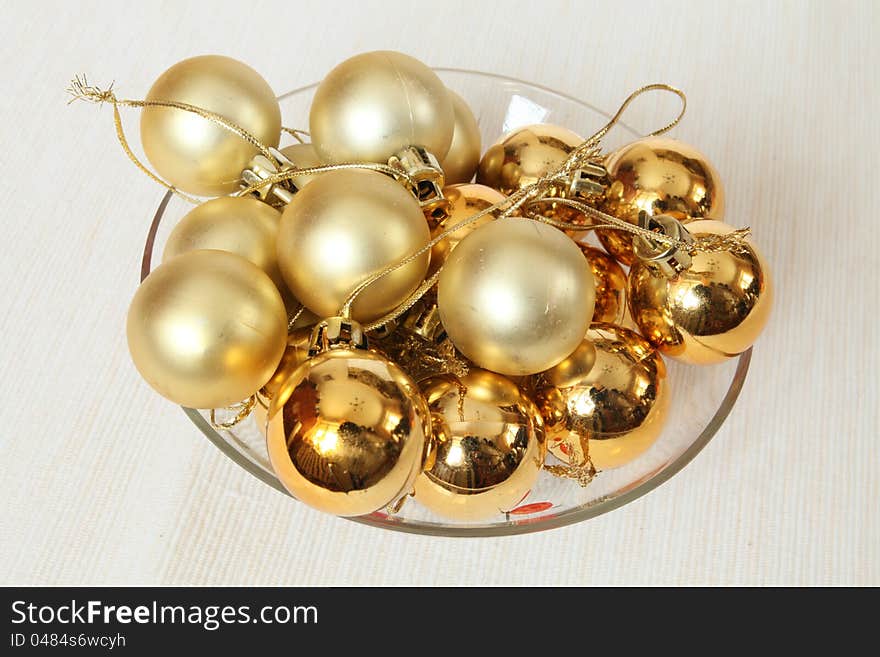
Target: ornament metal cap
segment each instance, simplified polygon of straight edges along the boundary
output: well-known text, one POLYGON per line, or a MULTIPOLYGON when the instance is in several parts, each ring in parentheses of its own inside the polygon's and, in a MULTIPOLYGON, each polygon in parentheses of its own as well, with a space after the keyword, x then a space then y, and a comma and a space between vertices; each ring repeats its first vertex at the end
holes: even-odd
MULTIPOLYGON (((689 252, 684 246, 672 244, 651 239, 637 234, 633 240, 634 250, 637 257, 655 268, 670 279, 690 267, 692 260, 689 252)), ((694 243, 694 238, 680 222, 671 216, 667 215, 650 216, 642 210, 639 214, 639 226, 644 229, 659 232, 668 237, 688 245, 694 243)))
MULTIPOLYGON (((242 181, 241 188, 243 189, 257 184, 280 172, 296 168, 292 161, 278 150, 270 147, 268 150, 280 165, 276 166, 262 154, 258 154, 249 162, 248 167, 243 170, 241 176, 242 181)), ((282 183, 265 184, 253 193, 264 201, 273 205, 287 205, 292 199, 298 188, 293 180, 289 180, 282 183)))
POLYGON ((436 297, 422 297, 404 317, 402 324, 406 329, 430 342, 439 343, 446 336, 446 332, 441 322, 436 297))
POLYGON ((608 171, 599 163, 588 163, 572 173, 567 194, 567 198, 579 199, 591 201, 604 197, 609 181, 608 171))
POLYGON ((325 319, 318 323, 313 330, 308 353, 310 358, 329 350, 336 349, 368 350, 368 344, 367 336, 360 323, 346 317, 337 316, 325 319))
POLYGON ((408 175, 410 180, 415 183, 415 187, 404 178, 397 178, 407 186, 417 199, 423 211, 430 220, 436 224, 448 217, 448 202, 441 190, 445 184, 445 176, 437 158, 423 147, 417 146, 408 146, 395 154, 388 161, 389 166, 400 169, 408 175))

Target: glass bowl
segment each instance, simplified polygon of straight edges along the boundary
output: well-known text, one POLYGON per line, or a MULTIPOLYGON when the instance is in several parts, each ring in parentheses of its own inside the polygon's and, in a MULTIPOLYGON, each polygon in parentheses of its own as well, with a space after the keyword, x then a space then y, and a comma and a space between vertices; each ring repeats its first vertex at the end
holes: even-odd
MULTIPOLYGON (((491 521, 455 522, 436 516, 409 497, 397 513, 378 512, 350 520, 381 528, 421 534, 452 536, 491 536, 521 534, 559 527, 592 518, 633 501, 662 484, 689 463, 714 436, 732 408, 746 378, 752 350, 723 364, 706 367, 689 366, 667 361, 672 401, 665 431, 646 453, 623 467, 599 473, 587 488, 572 480, 557 478, 544 471, 530 493, 514 509, 502 510, 491 521)), ((582 101, 543 87, 502 76, 456 69, 435 69, 444 82, 468 101, 479 122, 484 148, 512 129, 534 123, 560 124, 586 137, 604 125, 610 115, 582 101)), ((264 483, 288 496, 270 468, 263 435, 252 416, 228 431, 213 428, 208 412, 185 408, 184 412, 217 448, 264 483)), ((161 259, 162 247, 173 225, 192 207, 168 192, 162 200, 150 226, 142 263, 142 280, 161 259)), ((307 129, 309 109, 316 83, 285 94, 279 98, 286 126, 307 129)), ((603 141, 606 152, 639 136, 633 129, 619 123, 603 141)), ((555 461, 548 453, 548 462, 555 461)))

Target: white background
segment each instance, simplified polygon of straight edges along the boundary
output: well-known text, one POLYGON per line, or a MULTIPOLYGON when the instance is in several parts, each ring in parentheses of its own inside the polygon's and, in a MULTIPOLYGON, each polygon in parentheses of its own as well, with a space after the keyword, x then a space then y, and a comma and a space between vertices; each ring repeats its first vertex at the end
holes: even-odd
MULTIPOLYGON (((878 150, 878 3, 874 2, 402 2, 36 2, 3 0, 0 33, 2 92, 0 304, 0 582, 39 584, 880 584, 878 373, 878 150), (380 48, 406 51, 433 65, 480 69, 542 83, 612 110, 632 88, 662 80, 687 90, 691 110, 676 135, 699 145, 717 165, 727 185, 729 223, 751 226, 778 282, 775 316, 757 348, 741 399, 719 434, 690 466, 656 491, 621 510, 570 528, 504 539, 442 539, 383 532, 313 512, 264 486, 219 454, 179 410, 142 383, 128 358, 124 317, 136 285, 147 218, 162 192, 129 164, 115 141, 109 107, 65 106, 64 87, 78 71, 103 84, 114 78, 121 97, 142 97, 157 74, 179 59, 203 53, 225 53, 250 63, 280 92, 318 80, 332 66, 355 52, 380 48)), ((638 127, 657 125, 650 101, 627 119, 638 127)), ((137 136, 137 116, 126 112, 130 133, 137 136)))

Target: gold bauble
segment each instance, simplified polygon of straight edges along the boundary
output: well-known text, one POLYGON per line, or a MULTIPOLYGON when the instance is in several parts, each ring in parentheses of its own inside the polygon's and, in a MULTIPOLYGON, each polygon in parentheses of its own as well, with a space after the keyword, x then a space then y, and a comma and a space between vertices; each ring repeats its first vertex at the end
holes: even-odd
MULTIPOLYGON (((448 202, 447 217, 435 227, 432 233, 432 238, 438 235, 453 226, 493 205, 504 200, 504 195, 494 189, 478 184, 466 183, 444 187, 443 193, 448 202)), ((499 214, 500 210, 484 216, 450 234, 432 248, 429 275, 437 271, 443 264, 450 253, 464 237, 468 235, 478 227, 491 221, 499 214)))
POLYGON ((199 250, 180 255, 159 266, 140 285, 130 306, 127 321, 128 344, 134 363, 145 380, 160 394, 181 405, 196 408, 224 407, 248 398, 270 379, 284 351, 287 332, 287 316, 281 296, 269 277, 255 265, 239 255, 217 250, 199 250))
POLYGON ((356 55, 331 70, 317 88, 311 107, 309 120, 311 139, 317 153, 325 163, 359 162, 385 162, 393 155, 407 146, 422 146, 440 160, 446 156, 452 141, 455 119, 452 101, 445 85, 429 67, 412 57, 394 51, 375 51, 356 55))
POLYGON ((270 276, 283 295, 286 287, 276 260, 276 240, 281 213, 269 205, 252 197, 221 197, 201 203, 184 216, 171 232, 165 245, 162 258, 164 263, 183 253, 203 249, 212 249, 232 252, 242 256, 256 265, 270 276))
MULTIPOLYGON (((405 258, 430 241, 430 231, 416 199, 399 184, 383 174, 358 168, 323 173, 297 193, 283 212, 278 238, 278 260, 284 278, 295 297, 318 316, 325 317, 336 315, 352 291, 368 277, 405 258)), ((352 308, 352 318, 367 323, 385 314, 404 301, 423 280, 428 267, 430 254, 426 254, 374 282, 359 295, 352 308)))
POLYGON ((585 257, 595 280, 595 301, 592 322, 620 323, 624 319, 626 311, 626 299, 627 277, 620 265, 609 255, 601 250, 584 244, 577 243, 585 257))
POLYGON ((660 435, 668 413, 670 395, 665 365, 658 352, 642 337, 630 330, 609 324, 600 323, 592 325, 580 346, 567 358, 553 368, 536 377, 535 397, 545 422, 549 450, 563 462, 578 466, 585 465, 587 453, 597 469, 608 469, 625 465, 646 451, 660 435))
POLYGON ((410 492, 421 467, 426 439, 425 428, 430 426, 426 404, 415 384, 394 364, 379 354, 370 351, 335 348, 322 353, 302 364, 274 396, 269 408, 267 444, 271 464, 280 481, 293 496, 312 507, 341 516, 363 515, 379 510, 410 492))
POLYGON ((466 101, 450 89, 449 93, 452 101, 454 113, 454 128, 452 141, 447 154, 441 163, 447 185, 466 183, 472 180, 480 160, 481 148, 481 137, 477 121, 466 101))
MULTIPOLYGON (((183 110, 165 107, 144 107, 141 116, 141 138, 145 154, 157 172, 179 190, 205 196, 222 196, 238 189, 242 171, 258 152, 257 148, 234 133, 207 119, 183 110)), ((263 144, 270 147, 277 146, 280 138, 281 118, 279 105, 269 85, 258 73, 242 62, 224 56, 206 55, 183 60, 167 70, 157 79, 146 96, 147 101, 171 101, 189 104, 217 114, 247 131, 263 144)))
MULTIPOLYGON (((611 181, 606 193, 603 210, 616 217, 637 225, 639 213, 644 210, 648 215, 668 214, 684 223, 697 218, 724 219, 724 191, 719 175, 705 156, 693 147, 683 142, 666 138, 652 137, 641 139, 623 147, 610 155, 605 163, 611 181)), ((604 247, 616 258, 629 266, 635 261, 631 234, 622 231, 602 230, 597 233, 604 247)))
MULTIPOLYGON (((535 182, 552 170, 557 168, 566 160, 573 150, 583 142, 583 138, 566 128, 549 124, 536 124, 520 128, 510 133, 488 149, 481 159, 477 173, 476 182, 498 190, 505 195, 509 195, 535 182)), ((535 205, 532 210, 562 221, 577 222, 584 216, 573 208, 548 202, 535 205)), ((549 190, 547 197, 565 197, 566 191, 562 185, 549 190)))
POLYGON ((516 385, 504 377, 484 370, 473 369, 460 379, 450 375, 429 379, 421 384, 431 412, 434 456, 432 466, 420 475, 415 484, 415 499, 439 515, 458 520, 481 520, 500 515, 516 506, 531 489, 538 477, 544 461, 545 445, 541 416, 534 404, 524 395, 516 385))
POLYGON ((513 376, 535 373, 550 368, 566 357, 580 342, 593 314, 594 300, 594 281, 584 256, 569 237, 548 225, 524 218, 511 217, 497 220, 479 227, 462 240, 448 257, 438 281, 438 305, 441 321, 455 347, 480 367, 513 376))
MULTIPOLYGON (((296 143, 282 148, 280 152, 292 162, 296 168, 301 169, 317 167, 323 165, 323 163, 310 143, 296 143)), ((303 176, 294 177, 292 181, 297 188, 301 188, 322 174, 314 174, 303 176)))
MULTIPOLYGON (((696 253, 688 269, 670 279, 646 263, 636 262, 630 270, 628 295, 631 314, 641 333, 665 355, 687 363, 708 364, 720 362, 744 352, 755 342, 765 326, 770 314, 773 298, 773 288, 767 263, 753 245, 746 243, 740 248, 712 253, 696 253)), ((733 228, 719 221, 702 220, 689 223, 686 229, 696 238, 708 234, 723 235, 732 232, 733 228)))
POLYGON ((287 345, 280 361, 273 375, 259 391, 258 400, 253 409, 254 418, 261 431, 265 431, 267 418, 268 407, 277 392, 299 366, 308 359, 308 354, 312 332, 312 327, 300 327, 290 332, 287 339, 287 345))

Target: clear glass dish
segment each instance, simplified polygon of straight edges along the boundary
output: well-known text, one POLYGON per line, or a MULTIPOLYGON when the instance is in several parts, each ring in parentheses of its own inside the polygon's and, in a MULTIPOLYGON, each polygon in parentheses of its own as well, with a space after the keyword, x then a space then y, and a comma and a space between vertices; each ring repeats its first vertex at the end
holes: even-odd
MULTIPOLYGON (((488 521, 458 523, 436 516, 409 498, 397 513, 378 512, 350 520, 381 528, 420 534, 448 536, 495 536, 528 533, 559 527, 589 519, 629 503, 662 484, 689 463, 713 437, 733 407, 747 375, 751 356, 751 349, 738 358, 710 367, 686 366, 667 360, 672 399, 666 430, 648 452, 622 468, 600 472, 586 489, 571 480, 557 478, 545 472, 520 505, 488 521)), ((567 127, 586 137, 605 124, 610 115, 584 102, 540 86, 493 74, 453 69, 435 69, 444 82, 468 101, 480 124, 484 148, 509 130, 532 123, 553 123, 567 127)), ((207 412, 184 408, 185 413, 213 444, 245 470, 283 494, 288 495, 270 468, 263 435, 252 417, 230 430, 217 430, 210 424, 207 412)), ((172 226, 192 207, 169 193, 162 199, 149 230, 142 261, 142 280, 161 259, 162 247, 172 226)), ((316 84, 286 93, 279 98, 286 126, 307 129, 309 108, 316 84)), ((607 151, 639 136, 636 132, 621 123, 603 140, 607 151)))

